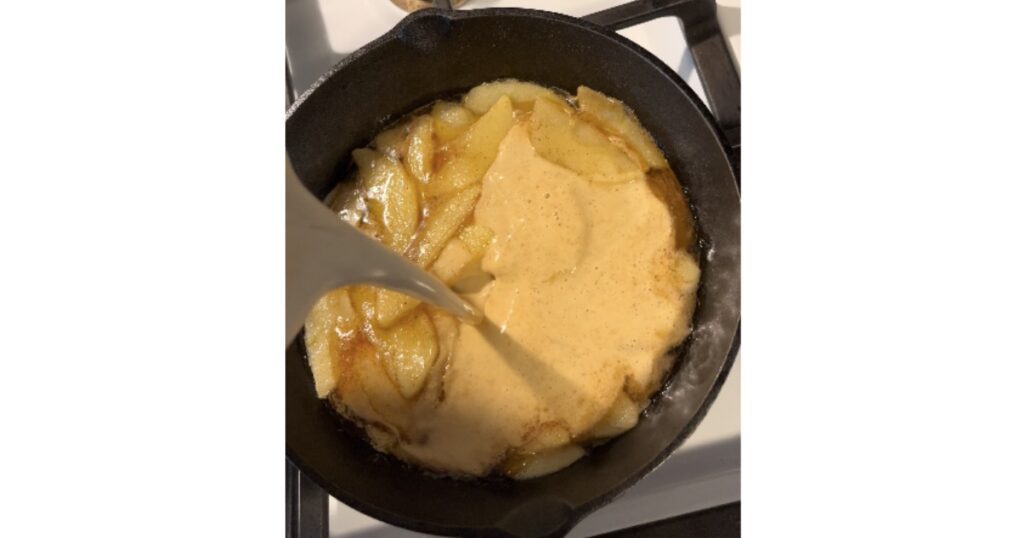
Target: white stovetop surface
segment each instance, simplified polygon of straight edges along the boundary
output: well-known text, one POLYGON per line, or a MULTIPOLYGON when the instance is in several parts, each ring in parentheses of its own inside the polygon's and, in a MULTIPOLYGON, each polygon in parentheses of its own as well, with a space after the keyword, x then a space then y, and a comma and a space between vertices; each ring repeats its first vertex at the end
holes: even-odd
MULTIPOLYGON (((740 361, 738 356, 734 367, 713 406, 694 434, 661 466, 612 503, 588 516, 570 533, 569 537, 581 537, 610 531, 740 500, 740 361)), ((344 56, 387 31, 405 15, 388 0, 286 0, 287 47, 296 91, 300 94, 321 74, 344 56)), ((676 69, 703 100, 704 95, 677 21, 671 18, 663 18, 627 29, 619 33, 642 46, 676 69)), ((330 537, 374 538, 423 536, 393 527, 362 514, 332 498, 329 503, 330 537)), ((493 7, 525 7, 581 16, 621 4, 626 0, 470 0, 464 8, 493 7)), ((738 65, 740 61, 739 0, 718 0, 720 22, 738 65)))

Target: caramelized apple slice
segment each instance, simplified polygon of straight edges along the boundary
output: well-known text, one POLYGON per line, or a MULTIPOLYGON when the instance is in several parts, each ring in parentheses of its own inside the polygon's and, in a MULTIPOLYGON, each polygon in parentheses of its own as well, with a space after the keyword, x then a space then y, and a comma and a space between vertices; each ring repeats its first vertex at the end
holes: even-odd
POLYGON ((619 435, 632 428, 637 424, 640 411, 640 407, 624 393, 620 393, 605 416, 595 425, 591 431, 591 436, 598 438, 609 438, 619 435))
POLYGON ((444 311, 433 307, 425 307, 428 313, 434 326, 435 332, 437 336, 438 346, 438 360, 447 360, 454 352, 459 330, 459 323, 456 318, 444 311))
POLYGON ((464 227, 457 237, 449 241, 431 267, 431 271, 445 283, 450 285, 481 270, 479 263, 491 242, 494 235, 492 229, 479 225, 471 224, 464 227))
POLYGON ((346 384, 340 389, 348 391, 347 399, 352 405, 357 417, 384 423, 397 433, 405 431, 408 425, 408 400, 402 396, 396 384, 387 370, 384 354, 376 347, 366 342, 360 342, 353 347, 352 355, 351 381, 342 381, 346 384))
POLYGON ((359 324, 359 328, 363 333, 371 342, 376 343, 376 337, 374 329, 375 321, 375 308, 377 289, 366 285, 357 285, 348 288, 351 304, 356 314, 359 324))
POLYGON ((614 145, 601 131, 592 125, 575 117, 564 104, 540 97, 536 102, 529 123, 530 139, 539 154, 546 159, 576 172, 595 182, 612 183, 624 182, 644 178, 643 170, 621 150, 614 145))
POLYGON ((398 321, 402 319, 418 305, 421 301, 395 291, 384 289, 379 289, 377 293, 376 304, 376 316, 377 324, 382 328, 389 328, 398 321))
POLYGON ((371 216, 384 227, 383 242, 397 252, 404 252, 412 242, 419 220, 419 195, 416 183, 406 172, 402 165, 382 153, 365 149, 358 149, 353 152, 353 157, 359 168, 359 178, 365 193, 366 204, 371 216))
POLYGON ((433 120, 430 115, 416 117, 410 128, 408 146, 405 161, 410 173, 422 184, 426 184, 432 170, 434 149, 433 136, 433 120))
POLYGON ((372 146, 381 152, 397 160, 401 160, 406 154, 408 147, 408 138, 409 126, 408 122, 404 122, 396 126, 381 132, 373 139, 372 146))
POLYGON ((478 185, 473 185, 442 200, 431 207, 411 252, 413 261, 421 267, 428 267, 437 257, 448 241, 454 236, 473 210, 482 188, 478 185))
POLYGON ((580 86, 577 91, 577 102, 585 118, 596 123, 608 132, 621 138, 633 148, 641 157, 647 168, 656 169, 663 169, 668 167, 667 161, 649 133, 642 127, 632 111, 621 102, 585 86, 580 86))
POLYGON ((430 270, 442 281, 449 285, 453 282, 457 280, 460 276, 473 261, 475 257, 473 253, 460 238, 453 238, 444 247, 436 260, 431 266, 430 270))
POLYGON ((507 96, 517 108, 528 110, 532 109, 534 101, 541 96, 551 99, 558 99, 557 95, 551 90, 533 83, 510 80, 505 80, 481 84, 475 87, 465 96, 463 101, 466 108, 478 114, 486 113, 502 96, 507 96))
POLYGON ((552 473, 569 466, 585 454, 584 450, 576 444, 570 444, 539 453, 521 456, 515 456, 509 459, 502 467, 506 475, 517 480, 524 480, 552 473))
POLYGON ((698 288, 701 271, 697 261, 694 257, 685 252, 680 254, 679 272, 682 282, 681 289, 683 293, 692 293, 698 288))
POLYGON ((496 157, 499 145, 513 124, 512 104, 507 96, 501 96, 491 109, 458 138, 448 145, 449 157, 425 187, 425 193, 430 196, 441 196, 455 192, 480 181, 496 157))
POLYGON ((359 321, 346 289, 337 289, 323 296, 315 305, 306 320, 305 329, 305 341, 317 396, 323 398, 332 392, 336 386, 339 373, 338 362, 351 345, 359 330, 359 321))
POLYGON ((361 186, 365 186, 367 175, 373 164, 378 159, 385 155, 380 151, 368 148, 359 148, 352 151, 352 158, 356 165, 358 172, 358 176, 361 186))
POLYGON ((477 120, 477 116, 466 108, 456 103, 439 101, 432 107, 431 114, 434 121, 434 133, 438 141, 443 144, 452 141, 461 135, 477 120))
POLYGON ((519 450, 524 453, 537 453, 561 447, 570 444, 572 440, 568 429, 564 426, 556 422, 549 422, 540 425, 531 433, 527 441, 519 450))
POLYGON ((471 224, 464 227, 457 237, 464 243, 471 253, 476 256, 482 256, 493 241, 494 237, 494 231, 485 226, 475 224, 471 224))
POLYGON ((429 315, 420 309, 390 329, 383 331, 381 348, 383 365, 389 376, 396 385, 404 398, 413 398, 420 391, 437 356, 438 350, 437 337, 429 315))
POLYGON ((339 182, 328 195, 324 201, 339 217, 342 221, 354 226, 358 225, 366 211, 366 207, 360 189, 360 185, 358 181, 350 180, 339 182))

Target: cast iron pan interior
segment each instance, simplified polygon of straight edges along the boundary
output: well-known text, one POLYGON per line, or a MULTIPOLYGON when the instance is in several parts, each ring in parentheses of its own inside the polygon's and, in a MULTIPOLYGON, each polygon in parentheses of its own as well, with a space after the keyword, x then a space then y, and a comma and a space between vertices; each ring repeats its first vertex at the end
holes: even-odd
POLYGON ((660 397, 656 399, 636 428, 603 446, 562 472, 528 481, 460 481, 430 476, 374 451, 361 439, 342 430, 336 417, 316 396, 301 344, 289 346, 286 361, 286 440, 288 457, 338 499, 378 519, 415 530, 439 534, 537 536, 565 534, 581 517, 602 505, 657 466, 693 431, 717 392, 738 349, 739 299, 739 195, 725 142, 710 113, 676 73, 647 52, 610 31, 578 19, 544 12, 508 8, 449 12, 426 10, 410 15, 388 33, 340 62, 296 102, 286 123, 287 149, 298 175, 316 195, 325 195, 349 165, 349 154, 389 122, 436 99, 455 95, 485 81, 511 77, 574 91, 582 83, 628 103, 663 148, 693 207, 704 249, 702 281, 692 335, 680 351, 681 358, 660 397))

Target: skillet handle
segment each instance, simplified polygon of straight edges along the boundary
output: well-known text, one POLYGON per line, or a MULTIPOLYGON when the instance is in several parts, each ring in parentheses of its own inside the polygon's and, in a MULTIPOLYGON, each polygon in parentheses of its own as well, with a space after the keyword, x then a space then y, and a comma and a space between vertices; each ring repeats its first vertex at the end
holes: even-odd
POLYGON ((689 49, 707 97, 709 106, 732 149, 737 153, 740 147, 740 79, 718 22, 715 0, 637 0, 583 17, 583 19, 615 30, 619 30, 666 16, 673 16, 679 19, 689 49))

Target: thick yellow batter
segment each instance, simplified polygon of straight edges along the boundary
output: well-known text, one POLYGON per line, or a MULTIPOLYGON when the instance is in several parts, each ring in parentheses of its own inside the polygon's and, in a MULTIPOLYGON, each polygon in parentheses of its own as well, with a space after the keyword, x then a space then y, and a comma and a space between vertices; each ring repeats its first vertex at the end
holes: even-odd
POLYGON ((624 390, 642 408, 670 365, 665 352, 687 335, 699 270, 689 255, 677 249, 675 218, 644 179, 615 184, 596 183, 538 156, 523 125, 511 128, 482 183, 482 193, 474 213, 475 222, 494 230, 495 238, 482 260, 482 268, 494 279, 470 296, 486 316, 481 326, 458 325, 433 312, 443 360, 434 369, 421 398, 411 401, 396 397, 382 370, 374 362, 371 350, 351 354, 333 397, 346 414, 369 425, 368 432, 378 448, 432 469, 459 474, 484 475, 512 456, 566 443, 584 443, 624 390))

